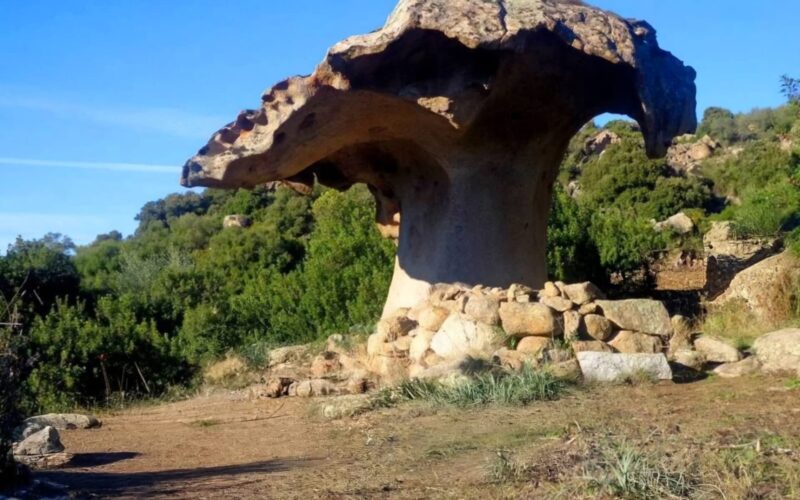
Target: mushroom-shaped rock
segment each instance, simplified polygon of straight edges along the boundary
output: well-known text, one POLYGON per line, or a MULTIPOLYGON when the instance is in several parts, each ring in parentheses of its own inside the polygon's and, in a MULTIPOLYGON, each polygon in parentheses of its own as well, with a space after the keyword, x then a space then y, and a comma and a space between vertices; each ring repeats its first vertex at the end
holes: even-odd
POLYGON ((243 188, 279 181, 298 189, 315 182, 343 190, 357 183, 366 183, 377 200, 377 221, 383 234, 398 239, 397 262, 385 312, 416 305, 433 283, 456 282, 504 287, 518 282, 538 289, 545 281, 546 225, 554 180, 570 138, 592 117, 607 112, 629 115, 639 123, 650 156, 663 156, 674 137, 695 130, 695 71, 658 46, 654 29, 646 23, 623 19, 611 13, 575 2, 535 0, 401 0, 383 28, 370 34, 352 37, 334 46, 312 75, 281 81, 263 95, 260 109, 243 112, 184 165, 182 185, 243 188))

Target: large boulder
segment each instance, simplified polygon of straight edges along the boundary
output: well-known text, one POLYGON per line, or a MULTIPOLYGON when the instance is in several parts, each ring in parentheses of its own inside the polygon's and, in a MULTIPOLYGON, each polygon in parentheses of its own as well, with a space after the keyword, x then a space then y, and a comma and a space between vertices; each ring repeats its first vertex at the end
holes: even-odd
POLYGON ((594 339, 601 341, 606 341, 610 339, 613 334, 614 330, 612 323, 604 317, 596 314, 588 314, 583 318, 585 334, 594 339))
POLYGON ((596 302, 602 310, 605 317, 622 329, 669 337, 673 332, 671 320, 668 311, 662 302, 648 299, 630 299, 626 300, 614 301, 600 300, 596 302))
POLYGON ((61 442, 59 434, 55 427, 47 426, 42 429, 34 433, 15 445, 13 451, 14 455, 24 456, 37 455, 45 455, 63 452, 65 448, 61 442))
POLYGON ((713 373, 723 378, 735 378, 756 373, 761 366, 759 361, 754 357, 750 357, 737 362, 721 364, 714 369, 713 373))
POLYGON ((655 380, 672 380, 672 372, 664 354, 622 354, 599 352, 578 352, 577 358, 585 380, 597 382, 616 382, 643 377, 655 380))
POLYGON ((758 360, 762 365, 763 370, 769 373, 794 372, 800 377, 800 329, 785 329, 764 335, 758 338, 753 345, 758 360))
POLYGON ((439 356, 445 359, 462 358, 466 356, 474 356, 483 357, 491 354, 502 339, 491 326, 473 321, 464 315, 457 313, 453 313, 447 319, 431 340, 430 348, 439 356))
POLYGON ((703 355, 708 362, 715 363, 733 363, 741 360, 743 356, 739 350, 727 342, 707 335, 703 335, 694 340, 694 346, 697 351, 703 355))
POLYGON ((552 309, 542 304, 534 303, 522 303, 511 302, 507 303, 503 303, 500 308, 500 316, 504 331, 510 336, 522 337, 529 336, 537 336, 550 337, 557 336, 560 332, 560 328, 555 315, 552 309))
POLYGON ((51 427, 58 430, 89 429, 102 427, 101 421, 94 416, 82 414, 60 413, 43 414, 25 419, 14 431, 13 436, 15 440, 20 441, 42 430, 47 427, 51 427))
POLYGON ((758 320, 772 324, 786 319, 791 313, 794 288, 800 279, 800 263, 797 258, 788 251, 766 259, 742 271, 735 276, 726 291, 712 303, 712 307, 720 307, 735 301, 744 305, 758 320))

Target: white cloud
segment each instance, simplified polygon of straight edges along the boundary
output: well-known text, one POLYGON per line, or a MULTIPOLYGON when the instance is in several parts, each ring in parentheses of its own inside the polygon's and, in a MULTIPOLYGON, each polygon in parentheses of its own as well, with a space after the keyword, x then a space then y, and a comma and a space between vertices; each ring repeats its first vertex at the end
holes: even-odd
POLYGON ((52 167, 117 171, 138 172, 180 175, 180 166, 159 165, 153 164, 122 163, 116 162, 92 162, 60 160, 44 160, 0 157, 0 165, 17 166, 52 167))
POLYGON ((11 87, 0 86, 0 108, 14 108, 38 111, 73 119, 77 118, 100 124, 113 125, 136 130, 161 133, 183 138, 202 139, 209 137, 226 122, 221 118, 169 107, 130 108, 114 106, 93 106, 31 93, 11 87))

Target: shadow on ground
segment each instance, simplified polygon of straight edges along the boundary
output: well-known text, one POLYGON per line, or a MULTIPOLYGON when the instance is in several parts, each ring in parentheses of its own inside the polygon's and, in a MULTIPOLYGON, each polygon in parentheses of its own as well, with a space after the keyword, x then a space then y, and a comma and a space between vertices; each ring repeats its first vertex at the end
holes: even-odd
POLYGON ((99 466, 136 457, 138 453, 103 453, 99 454, 87 454, 75 457, 77 462, 71 462, 71 469, 44 472, 36 475, 37 478, 67 486, 75 495, 124 496, 144 497, 154 495, 168 495, 175 491, 184 491, 188 483, 194 491, 202 490, 206 493, 225 489, 233 485, 240 486, 247 483, 241 476, 270 474, 304 466, 308 460, 269 460, 244 464, 188 469, 180 469, 150 472, 117 473, 74 470, 74 468, 99 466))

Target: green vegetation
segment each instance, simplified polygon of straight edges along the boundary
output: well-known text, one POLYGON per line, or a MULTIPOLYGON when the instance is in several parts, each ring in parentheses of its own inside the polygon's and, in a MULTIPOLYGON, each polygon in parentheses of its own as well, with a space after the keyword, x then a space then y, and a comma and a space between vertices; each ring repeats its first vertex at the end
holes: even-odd
POLYGON ((468 407, 486 405, 523 406, 536 401, 545 401, 558 399, 567 387, 567 383, 546 372, 536 370, 526 366, 520 373, 511 373, 504 371, 490 371, 478 374, 463 381, 448 383, 434 380, 416 379, 407 380, 395 387, 383 390, 376 398, 376 406, 389 406, 405 401, 422 401, 438 406, 468 407))

